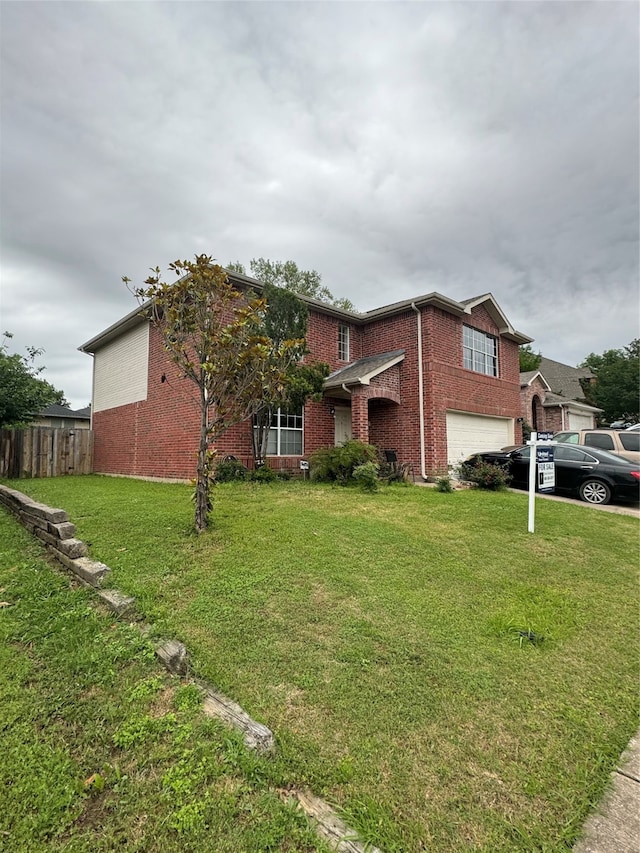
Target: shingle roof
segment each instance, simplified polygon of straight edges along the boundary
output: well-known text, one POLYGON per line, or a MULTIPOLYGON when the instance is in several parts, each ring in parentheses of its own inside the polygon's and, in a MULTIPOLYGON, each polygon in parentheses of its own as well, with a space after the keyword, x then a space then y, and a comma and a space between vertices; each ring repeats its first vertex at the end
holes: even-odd
POLYGON ((547 393, 542 404, 544 407, 548 407, 560 405, 571 405, 569 407, 591 412, 601 412, 603 410, 583 402, 579 402, 575 400, 567 398, 563 396, 551 393, 547 393))
POLYGON ((325 390, 345 385, 364 384, 369 384, 371 378, 383 372, 404 359, 405 350, 402 349, 380 354, 360 359, 336 371, 328 376, 324 383, 325 390))
POLYGON ((570 400, 579 400, 584 399, 584 392, 580 383, 580 379, 588 379, 594 376, 589 368, 577 368, 546 358, 542 356, 538 369, 549 385, 553 393, 570 400))
POLYGON ((544 385, 549 388, 548 384, 545 379, 540 370, 536 369, 537 370, 521 372, 520 375, 520 386, 524 387, 528 385, 532 382, 535 377, 539 376, 544 385))
POLYGON ((81 420, 90 418, 90 407, 88 407, 75 411, 67 407, 57 404, 51 404, 39 413, 39 416, 44 417, 54 417, 81 420))

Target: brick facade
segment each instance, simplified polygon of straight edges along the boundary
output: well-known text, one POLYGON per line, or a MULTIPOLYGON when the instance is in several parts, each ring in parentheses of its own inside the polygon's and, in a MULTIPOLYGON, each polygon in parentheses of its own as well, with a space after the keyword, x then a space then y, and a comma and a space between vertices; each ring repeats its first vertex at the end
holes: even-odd
MULTIPOLYGON (((327 396, 321 401, 307 403, 304 414, 304 456, 335 441, 334 411, 337 406, 351 406, 352 437, 372 442, 382 449, 396 449, 399 458, 421 471, 418 322, 422 330, 423 406, 426 473, 442 470, 447 464, 447 410, 514 419, 516 441, 521 440, 521 428, 516 422, 521 412, 517 332, 506 338, 483 303, 464 314, 454 313, 427 302, 416 311, 412 306, 370 318, 365 315, 342 315, 337 311, 310 309, 307 340, 311 359, 328 363, 332 371, 347 366, 338 359, 338 325, 347 323, 350 329, 350 361, 404 349, 404 360, 373 377, 369 384, 356 384, 343 395, 327 396), (498 344, 498 378, 463 368, 463 325, 471 326, 496 337, 498 344)), ((151 329, 149 344, 148 389, 147 400, 94 413, 92 426, 95 434, 94 468, 97 472, 186 479, 194 476, 200 417, 193 401, 191 384, 178 378, 175 367, 168 361, 157 332, 151 329)), ((250 425, 244 422, 229 429, 217 445, 218 455, 233 454, 247 464, 252 459, 250 425)), ((270 466, 298 470, 300 457, 269 457, 270 466)))

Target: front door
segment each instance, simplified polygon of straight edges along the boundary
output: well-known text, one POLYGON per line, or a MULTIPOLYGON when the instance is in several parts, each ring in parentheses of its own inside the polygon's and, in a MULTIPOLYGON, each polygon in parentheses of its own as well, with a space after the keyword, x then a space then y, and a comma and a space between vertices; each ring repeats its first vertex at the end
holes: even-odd
POLYGON ((335 407, 335 446, 341 445, 352 438, 351 415, 351 407, 335 407))

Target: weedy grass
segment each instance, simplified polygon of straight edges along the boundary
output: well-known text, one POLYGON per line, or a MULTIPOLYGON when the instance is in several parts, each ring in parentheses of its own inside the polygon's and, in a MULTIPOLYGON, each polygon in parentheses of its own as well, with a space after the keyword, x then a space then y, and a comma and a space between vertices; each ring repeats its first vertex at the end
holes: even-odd
MULTIPOLYGON (((228 484, 216 489, 212 530, 199 537, 191 533, 190 487, 94 477, 15 482, 11 485, 49 504, 67 509, 94 556, 112 566, 111 583, 136 596, 140 612, 164 634, 181 639, 193 654, 197 673, 218 686, 276 732, 280 757, 270 766, 274 784, 307 786, 337 805, 363 836, 386 851, 566 851, 605 788, 610 771, 638 724, 638 520, 555 502, 538 501, 536 534, 527 534, 527 497, 507 492, 460 491, 450 495, 427 489, 386 487, 375 493, 297 482, 276 485, 228 484)), ((185 822, 199 820, 188 810, 185 822)))
POLYGON ((301 814, 277 792, 279 765, 250 754, 236 735, 202 716, 200 692, 193 685, 182 685, 159 669, 150 646, 132 626, 117 622, 91 604, 88 591, 70 588, 69 581, 44 562, 41 549, 4 511, 0 515, 0 696, 0 849, 22 853, 125 850, 146 853, 273 851, 327 852, 301 814))

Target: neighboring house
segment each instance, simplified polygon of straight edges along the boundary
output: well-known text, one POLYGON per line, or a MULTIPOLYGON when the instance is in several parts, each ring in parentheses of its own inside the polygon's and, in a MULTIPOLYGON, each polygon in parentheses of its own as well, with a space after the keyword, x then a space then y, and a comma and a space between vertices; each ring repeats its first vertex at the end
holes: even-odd
MULTIPOLYGON (((423 476, 438 474, 475 451, 500 447, 521 441, 521 419, 518 348, 532 339, 513 329, 491 293, 461 303, 434 292, 363 313, 349 312, 306 298, 309 311, 307 341, 311 359, 328 363, 331 369, 321 402, 309 402, 301 412, 279 412, 270 431, 268 462, 273 468, 298 469, 300 460, 318 448, 356 438, 393 451, 423 476)), ((95 437, 94 471, 165 478, 193 477, 199 430, 198 410, 193 404, 195 387, 180 378, 164 352, 159 333, 135 310, 79 348, 94 357, 92 423, 95 437)), ((244 423, 230 428, 217 444, 218 455, 233 454, 246 464, 251 465, 250 424, 244 423)), ((237 288, 260 290, 260 282, 232 272, 228 275, 237 288)))
POLYGON ((56 404, 51 404, 41 412, 31 425, 35 426, 70 429, 90 429, 91 411, 90 406, 84 408, 79 410, 72 410, 67 407, 56 404))
POLYGON ((593 428, 597 426, 597 416, 602 410, 587 404, 581 382, 586 381, 592 382, 595 378, 589 368, 575 368, 547 358, 542 357, 537 370, 520 373, 521 396, 524 419, 536 431, 557 431, 593 428))

